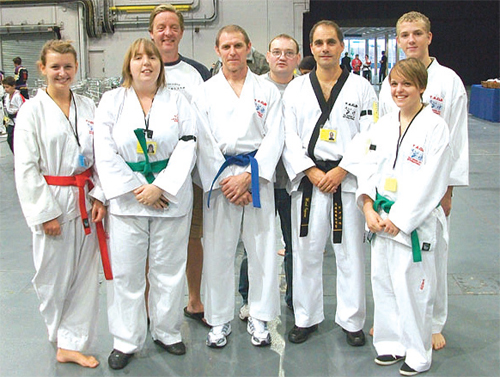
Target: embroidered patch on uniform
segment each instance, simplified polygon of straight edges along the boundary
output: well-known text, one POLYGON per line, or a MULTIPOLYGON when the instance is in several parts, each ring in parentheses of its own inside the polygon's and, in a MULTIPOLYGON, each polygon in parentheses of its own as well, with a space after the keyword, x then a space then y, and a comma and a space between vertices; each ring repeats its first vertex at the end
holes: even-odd
POLYGON ((422 279, 420 286, 420 290, 423 290, 425 285, 425 279, 422 279))
POLYGON ((410 155, 407 160, 411 162, 416 164, 416 165, 420 166, 423 160, 424 153, 424 149, 414 144, 411 151, 410 155))
POLYGON ((441 115, 442 110, 443 112, 444 103, 443 99, 437 96, 431 96, 429 100, 429 102, 431 106, 432 111, 438 115, 441 115))
POLYGON ((179 122, 178 118, 178 114, 175 114, 171 120, 174 122, 178 123, 179 122))
POLYGON ((90 120, 86 120, 87 125, 89 130, 89 134, 92 135, 94 134, 94 122, 90 120))
POLYGON ((424 242, 422 246, 422 251, 429 251, 431 246, 430 243, 428 243, 424 242))
POLYGON ((177 91, 181 90, 185 90, 185 86, 184 86, 179 83, 177 83, 167 82, 167 88, 170 90, 177 91))
POLYGON ((358 109, 358 105, 357 104, 349 103, 346 102, 344 107, 344 111, 343 118, 345 118, 351 120, 355 120, 358 109))
POLYGON ((264 118, 263 117, 265 114, 267 106, 267 103, 264 101, 256 99, 254 99, 255 106, 257 113, 260 118, 264 118))

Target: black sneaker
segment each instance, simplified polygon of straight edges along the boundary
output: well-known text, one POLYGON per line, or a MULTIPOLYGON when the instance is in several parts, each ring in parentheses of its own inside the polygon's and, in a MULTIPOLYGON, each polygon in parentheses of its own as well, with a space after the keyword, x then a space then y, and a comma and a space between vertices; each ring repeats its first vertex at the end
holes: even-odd
POLYGON ((127 354, 122 352, 115 349, 114 348, 108 358, 108 363, 111 369, 118 370, 122 369, 128 364, 129 360, 133 355, 134 354, 127 354))
POLYGON ((400 361, 404 358, 403 356, 395 355, 379 355, 374 359, 375 363, 379 365, 384 366, 392 365, 400 361))
POLYGON ((413 369, 405 362, 401 367, 399 371, 401 375, 406 376, 413 376, 418 374, 419 372, 413 369))
POLYGON ((365 335, 363 331, 364 330, 360 330, 355 332, 350 332, 344 329, 343 330, 346 334, 346 340, 349 345, 356 347, 365 345, 365 335))

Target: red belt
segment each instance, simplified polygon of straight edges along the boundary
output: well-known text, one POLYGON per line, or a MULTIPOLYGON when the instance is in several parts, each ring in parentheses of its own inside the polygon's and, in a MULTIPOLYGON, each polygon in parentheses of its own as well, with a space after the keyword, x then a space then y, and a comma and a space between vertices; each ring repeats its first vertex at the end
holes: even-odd
MULTIPOLYGON (((79 190, 79 207, 86 236, 91 233, 90 225, 86 208, 85 195, 84 189, 87 184, 90 192, 94 186, 90 178, 91 176, 91 168, 82 173, 74 176, 44 176, 44 177, 49 185, 63 186, 76 186, 79 190)), ((106 280, 112 280, 113 278, 108 253, 106 238, 106 234, 101 220, 96 223, 96 227, 103 268, 106 280)))

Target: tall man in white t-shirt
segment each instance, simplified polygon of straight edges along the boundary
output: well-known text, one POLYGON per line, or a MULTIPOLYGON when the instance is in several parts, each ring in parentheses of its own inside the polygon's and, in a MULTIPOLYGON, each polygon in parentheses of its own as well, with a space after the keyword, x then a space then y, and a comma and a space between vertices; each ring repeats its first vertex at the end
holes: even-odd
MULTIPOLYGON (((210 73, 204 65, 179 54, 179 44, 182 38, 184 30, 184 19, 182 13, 170 4, 161 4, 154 9, 150 15, 149 30, 150 36, 159 50, 164 64, 167 86, 171 90, 180 90, 190 102, 194 91, 202 83, 210 78, 210 73)), ((203 250, 201 239, 203 232, 202 209, 202 190, 197 185, 193 185, 193 213, 188 250, 188 255, 186 271, 189 294, 188 305, 183 309, 186 316, 204 323, 204 307, 201 301, 201 281, 203 262, 203 250)), ((194 179, 196 180, 196 173, 194 179)))

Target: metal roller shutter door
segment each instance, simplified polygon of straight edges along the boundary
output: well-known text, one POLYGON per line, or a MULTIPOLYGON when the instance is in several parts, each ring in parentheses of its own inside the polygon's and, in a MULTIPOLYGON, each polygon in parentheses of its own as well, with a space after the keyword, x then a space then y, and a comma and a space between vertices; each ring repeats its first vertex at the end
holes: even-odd
POLYGON ((14 75, 14 65, 12 60, 17 56, 21 57, 23 66, 28 69, 28 85, 30 92, 30 96, 36 88, 37 79, 43 79, 43 76, 39 72, 37 62, 39 59, 41 50, 46 41, 54 38, 52 33, 36 33, 31 34, 21 34, 1 35, 2 68, 6 75, 14 75))

